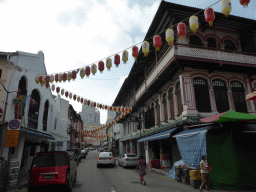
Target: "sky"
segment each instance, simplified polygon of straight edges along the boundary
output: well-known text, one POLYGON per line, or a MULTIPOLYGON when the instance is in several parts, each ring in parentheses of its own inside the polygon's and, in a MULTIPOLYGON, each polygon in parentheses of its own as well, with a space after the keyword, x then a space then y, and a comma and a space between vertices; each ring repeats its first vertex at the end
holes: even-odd
MULTIPOLYGON (((93 77, 92 73, 89 78, 80 79, 80 76, 74 81, 63 83, 55 83, 66 90, 89 100, 107 105, 112 105, 125 79, 129 74, 135 59, 131 56, 131 49, 127 49, 136 44, 142 42, 156 13, 161 1, 159 0, 55 0, 46 0, 42 1, 36 0, 0 0, 1 38, 0 51, 7 52, 23 51, 25 52, 36 53, 41 50, 44 54, 47 73, 51 74, 69 71, 87 66, 102 60, 105 62, 105 58, 109 57, 114 61, 113 55, 117 53, 121 54, 123 50, 129 51, 129 61, 124 65, 122 60, 118 68, 112 62, 112 67, 109 71, 105 68, 103 73, 97 72, 93 77)), ((239 16, 256 20, 256 1, 252 0, 247 9, 240 5, 239 0, 231 0, 232 6, 232 10, 231 15, 239 16)), ((178 4, 204 9, 219 0, 179 0, 178 4)), ((77 112, 81 111, 82 105, 72 100, 69 100, 77 112)), ((107 117, 107 111, 101 109, 101 123, 105 124, 107 117)), ((216 12, 221 12, 220 3, 218 3, 212 7, 216 12)), ((165 0, 168 2, 177 3, 177 0, 165 0)))

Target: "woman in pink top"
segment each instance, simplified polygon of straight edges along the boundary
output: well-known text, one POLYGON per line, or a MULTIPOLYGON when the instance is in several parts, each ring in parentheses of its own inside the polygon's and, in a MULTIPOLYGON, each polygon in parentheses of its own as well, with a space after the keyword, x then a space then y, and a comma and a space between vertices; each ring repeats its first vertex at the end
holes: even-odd
POLYGON ((202 188, 205 184, 206 186, 207 191, 210 191, 209 180, 209 172, 208 168, 210 167, 208 167, 207 156, 205 155, 202 156, 202 161, 200 163, 201 172, 202 182, 201 186, 199 188, 200 191, 202 191, 202 188))
POLYGON ((140 160, 139 158, 138 165, 136 168, 136 169, 139 168, 140 182, 142 185, 142 181, 145 186, 146 182, 144 178, 144 177, 146 174, 145 167, 146 169, 146 162, 143 158, 142 156, 140 160))

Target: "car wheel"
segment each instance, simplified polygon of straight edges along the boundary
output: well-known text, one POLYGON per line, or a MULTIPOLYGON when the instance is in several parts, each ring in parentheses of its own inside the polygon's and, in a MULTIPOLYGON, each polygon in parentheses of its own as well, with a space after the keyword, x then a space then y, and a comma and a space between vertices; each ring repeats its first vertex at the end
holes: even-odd
POLYGON ((111 166, 114 167, 115 167, 115 163, 111 166))

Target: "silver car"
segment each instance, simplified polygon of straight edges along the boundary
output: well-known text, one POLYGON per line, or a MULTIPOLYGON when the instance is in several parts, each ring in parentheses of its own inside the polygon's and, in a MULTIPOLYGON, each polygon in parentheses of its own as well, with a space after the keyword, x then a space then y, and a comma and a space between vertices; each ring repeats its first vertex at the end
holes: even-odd
POLYGON ((118 165, 120 166, 124 166, 122 167, 125 168, 129 166, 137 166, 138 164, 138 159, 139 159, 137 155, 135 154, 128 153, 130 154, 125 154, 119 157, 118 161, 118 165))
POLYGON ((97 163, 97 165, 98 169, 101 165, 111 165, 113 168, 115 165, 115 159, 113 157, 112 152, 101 152, 99 155, 97 163))

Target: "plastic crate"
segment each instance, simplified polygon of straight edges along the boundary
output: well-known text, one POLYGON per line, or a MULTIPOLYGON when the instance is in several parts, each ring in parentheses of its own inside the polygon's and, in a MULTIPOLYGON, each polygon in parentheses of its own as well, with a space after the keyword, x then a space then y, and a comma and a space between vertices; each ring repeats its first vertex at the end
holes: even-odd
POLYGON ((180 175, 176 175, 175 178, 175 179, 177 182, 181 182, 181 176, 180 175))
POLYGON ((150 167, 153 168, 160 168, 160 159, 156 159, 154 160, 150 160, 150 167))
POLYGON ((182 168, 180 167, 175 167, 175 171, 176 175, 182 175, 182 168))

